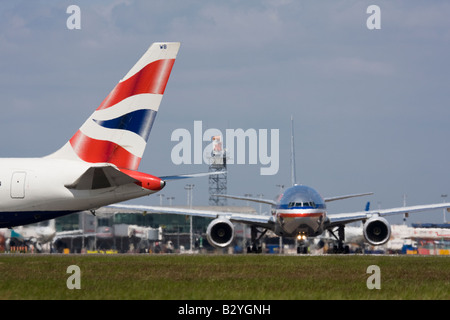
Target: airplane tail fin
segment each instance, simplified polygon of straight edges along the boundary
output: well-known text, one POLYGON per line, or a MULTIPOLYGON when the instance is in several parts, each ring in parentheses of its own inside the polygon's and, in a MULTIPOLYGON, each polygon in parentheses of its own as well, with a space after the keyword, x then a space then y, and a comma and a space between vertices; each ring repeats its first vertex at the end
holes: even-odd
POLYGON ((91 163, 111 163, 122 169, 137 170, 143 155, 145 147, 173 66, 180 46, 180 42, 153 43, 145 53, 109 94, 95 111, 67 143, 59 150, 47 157, 53 158, 76 159, 91 163))

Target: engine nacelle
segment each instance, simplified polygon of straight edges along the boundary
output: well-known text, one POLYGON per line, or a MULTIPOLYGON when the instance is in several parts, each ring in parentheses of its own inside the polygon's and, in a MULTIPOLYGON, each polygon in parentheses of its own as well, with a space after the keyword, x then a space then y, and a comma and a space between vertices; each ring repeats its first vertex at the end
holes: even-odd
POLYGON ((372 245, 378 246, 386 243, 390 239, 391 231, 390 225, 387 220, 381 217, 375 216, 367 221, 364 225, 363 230, 364 236, 367 242, 372 245))
POLYGON ((234 238, 234 226, 231 221, 225 218, 217 218, 210 223, 206 231, 207 237, 208 242, 215 247, 220 248, 224 248, 230 245, 234 238))

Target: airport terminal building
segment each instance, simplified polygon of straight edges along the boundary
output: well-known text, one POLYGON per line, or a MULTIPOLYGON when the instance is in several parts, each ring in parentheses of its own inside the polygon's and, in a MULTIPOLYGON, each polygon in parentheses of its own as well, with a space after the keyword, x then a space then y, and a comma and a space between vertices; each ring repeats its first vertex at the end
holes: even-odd
MULTIPOLYGON (((76 213, 56 219, 55 224, 57 234, 53 242, 53 250, 57 252, 67 252, 78 253, 90 251, 104 251, 111 250, 121 253, 131 252, 136 253, 159 252, 180 252, 191 250, 191 216, 138 212, 131 210, 127 210, 104 207, 93 212, 87 211, 76 213)), ((192 217, 192 250, 203 251, 215 250, 206 240, 206 229, 212 219, 200 217, 192 217)), ((242 250, 245 245, 245 241, 250 237, 245 226, 236 226, 236 245, 231 250, 242 250)), ((256 213, 253 207, 220 206, 221 211, 249 213, 256 213)), ((216 206, 192 207, 201 210, 217 210, 216 206)), ((188 208, 179 206, 173 208, 188 208)))
MULTIPOLYGON (((235 224, 235 238, 231 245, 225 249, 217 249, 211 246, 207 240, 206 231, 212 218, 193 217, 191 230, 191 217, 182 215, 147 213, 104 207, 93 212, 87 211, 76 213, 56 219, 22 227, 0 235, 0 252, 40 252, 73 253, 179 253, 186 252, 205 253, 210 252, 233 253, 244 253, 250 242, 250 228, 242 224, 235 224), (38 235, 42 226, 48 230, 45 242, 38 235)), ((350 252, 372 254, 382 253, 399 254, 450 255, 450 224, 423 224, 410 226, 404 225, 392 225, 391 239, 385 245, 373 247, 364 242, 362 231, 359 237, 348 237, 350 252)), ((296 244, 294 239, 288 238, 281 239, 271 232, 267 232, 261 243, 265 253, 295 253, 296 244)), ((325 232, 321 238, 314 238, 309 241, 308 253, 316 254, 333 253, 333 239, 325 232)), ((235 212, 256 213, 253 207, 217 206, 194 207, 203 210, 217 210, 235 212)), ((173 207, 184 209, 188 207, 173 207)))

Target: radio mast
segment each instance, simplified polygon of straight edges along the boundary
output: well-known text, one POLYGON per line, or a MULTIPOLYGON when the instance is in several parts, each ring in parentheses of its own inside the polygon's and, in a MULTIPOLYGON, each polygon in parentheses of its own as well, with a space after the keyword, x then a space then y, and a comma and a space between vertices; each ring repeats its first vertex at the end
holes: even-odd
POLYGON ((227 194, 227 184, 226 161, 226 150, 223 148, 221 136, 213 136, 212 139, 213 149, 211 153, 209 172, 219 173, 220 172, 225 172, 221 174, 215 174, 209 175, 209 204, 213 206, 227 206, 227 198, 212 196, 215 194, 227 194))

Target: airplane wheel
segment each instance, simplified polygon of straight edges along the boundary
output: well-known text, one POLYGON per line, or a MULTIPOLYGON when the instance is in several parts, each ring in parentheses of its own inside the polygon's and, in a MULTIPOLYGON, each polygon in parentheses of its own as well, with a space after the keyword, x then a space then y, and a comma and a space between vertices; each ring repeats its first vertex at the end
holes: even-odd
POLYGON ((247 248, 247 253, 262 253, 262 247, 250 246, 248 247, 247 248))
POLYGON ((298 246, 297 249, 297 253, 300 254, 307 254, 307 249, 309 249, 305 246, 298 246))
POLYGON ((349 254, 350 252, 349 246, 347 245, 343 246, 342 245, 338 246, 334 246, 333 249, 332 253, 335 254, 349 254))

